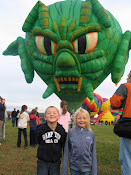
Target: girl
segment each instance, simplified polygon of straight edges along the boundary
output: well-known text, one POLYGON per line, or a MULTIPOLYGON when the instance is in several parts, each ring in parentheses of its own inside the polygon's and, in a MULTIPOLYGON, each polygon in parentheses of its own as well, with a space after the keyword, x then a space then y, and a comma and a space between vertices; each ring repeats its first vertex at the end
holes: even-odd
POLYGON ((28 113, 27 112, 27 106, 25 105, 23 105, 21 109, 20 118, 19 116, 18 125, 18 134, 17 147, 20 147, 21 145, 21 132, 23 132, 25 143, 25 147, 26 149, 28 145, 27 138, 27 134, 26 130, 27 126, 27 122, 30 120, 29 117, 28 113))
POLYGON ((89 114, 86 110, 82 109, 78 109, 75 114, 74 121, 74 128, 69 130, 66 141, 65 145, 64 152, 63 162, 62 171, 61 175, 67 175, 68 171, 68 156, 70 152, 70 171, 71 175, 90 175, 90 172, 92 172, 92 175, 97 175, 97 164, 96 151, 95 138, 90 126, 90 118, 89 114))
POLYGON ((31 112, 30 117, 29 115, 30 119, 29 123, 30 125, 30 146, 36 146, 37 145, 36 130, 36 129, 39 124, 39 119, 37 115, 36 117, 37 112, 34 108, 31 112))
POLYGON ((59 111, 60 117, 58 121, 58 123, 62 125, 66 132, 68 132, 69 125, 71 120, 69 112, 67 110, 67 102, 65 101, 61 101, 60 106, 61 107, 59 111))

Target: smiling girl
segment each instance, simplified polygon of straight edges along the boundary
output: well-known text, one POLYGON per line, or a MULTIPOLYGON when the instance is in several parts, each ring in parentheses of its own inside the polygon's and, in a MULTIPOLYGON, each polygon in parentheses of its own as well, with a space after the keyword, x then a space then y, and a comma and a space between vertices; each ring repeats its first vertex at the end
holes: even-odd
POLYGON ((70 152, 70 171, 71 175, 90 175, 91 172, 92 174, 93 175, 97 175, 97 163, 96 152, 95 137, 91 129, 90 124, 90 117, 89 113, 86 110, 82 109, 78 109, 75 114, 74 123, 74 128, 69 130, 66 141, 65 145, 63 161, 62 171, 61 175, 67 175, 68 167, 68 156, 70 152))

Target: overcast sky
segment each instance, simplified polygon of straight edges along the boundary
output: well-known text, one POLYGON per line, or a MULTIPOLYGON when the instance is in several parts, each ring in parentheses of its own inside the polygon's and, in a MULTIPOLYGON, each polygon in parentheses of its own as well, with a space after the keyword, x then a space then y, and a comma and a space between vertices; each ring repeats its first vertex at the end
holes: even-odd
MULTIPOLYGON (((21 69, 19 56, 3 56, 2 53, 7 47, 10 43, 17 39, 18 36, 25 38, 25 34, 22 30, 22 26, 24 22, 30 11, 33 7, 36 4, 37 0, 5 0, 0 2, 0 17, 1 21, 0 30, 0 96, 6 99, 7 109, 8 111, 12 107, 16 107, 16 109, 20 108, 25 103, 29 108, 29 110, 37 106, 38 106, 39 112, 44 112, 46 107, 50 105, 53 105, 59 108, 60 100, 55 94, 51 95, 49 98, 45 99, 42 98, 42 95, 46 89, 46 84, 38 77, 36 73, 33 81, 31 84, 27 84, 25 80, 24 75, 21 69)), ((106 9, 111 12, 118 21, 123 31, 129 30, 131 31, 131 0, 98 0, 104 7, 106 9)), ((125 73, 120 82, 117 86, 112 83, 110 74, 107 78, 94 92, 98 93, 103 98, 110 98, 115 91, 121 83, 125 82, 128 73, 131 68, 131 58, 130 58, 127 64, 126 68, 125 73)), ((60 0, 41 0, 46 5, 59 1, 60 0)), ((131 57, 131 51, 129 56, 131 57)))

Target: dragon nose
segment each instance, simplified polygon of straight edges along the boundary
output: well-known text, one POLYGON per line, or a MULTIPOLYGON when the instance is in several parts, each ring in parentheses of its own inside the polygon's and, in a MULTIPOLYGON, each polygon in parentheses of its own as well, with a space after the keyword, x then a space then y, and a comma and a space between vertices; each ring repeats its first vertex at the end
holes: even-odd
POLYGON ((65 68, 70 68, 74 67, 76 63, 75 62, 74 58, 73 58, 72 54, 71 54, 67 52, 62 52, 58 55, 57 59, 56 64, 57 67, 62 68, 62 67, 65 68))

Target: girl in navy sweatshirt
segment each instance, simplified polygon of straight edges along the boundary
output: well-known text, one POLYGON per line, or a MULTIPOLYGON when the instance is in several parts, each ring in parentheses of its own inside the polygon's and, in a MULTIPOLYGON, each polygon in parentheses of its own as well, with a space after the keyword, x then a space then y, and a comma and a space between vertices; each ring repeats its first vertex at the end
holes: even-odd
POLYGON ((72 129, 70 129, 67 135, 64 151, 64 153, 62 171, 61 175, 67 175, 68 173, 68 156, 70 152, 70 171, 71 175, 90 175, 91 172, 92 174, 93 175, 97 175, 97 165, 96 150, 95 137, 91 129, 90 124, 90 116, 88 112, 86 110, 82 109, 78 109, 75 114, 74 122, 74 126, 76 126, 72 129))

